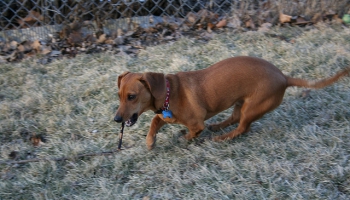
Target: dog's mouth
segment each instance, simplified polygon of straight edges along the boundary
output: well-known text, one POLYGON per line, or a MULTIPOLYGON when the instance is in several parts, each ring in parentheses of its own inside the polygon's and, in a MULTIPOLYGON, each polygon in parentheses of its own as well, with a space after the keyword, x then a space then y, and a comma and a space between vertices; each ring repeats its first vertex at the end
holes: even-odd
POLYGON ((128 128, 129 127, 133 125, 137 122, 138 116, 138 114, 136 113, 132 115, 130 119, 125 122, 125 124, 128 128))

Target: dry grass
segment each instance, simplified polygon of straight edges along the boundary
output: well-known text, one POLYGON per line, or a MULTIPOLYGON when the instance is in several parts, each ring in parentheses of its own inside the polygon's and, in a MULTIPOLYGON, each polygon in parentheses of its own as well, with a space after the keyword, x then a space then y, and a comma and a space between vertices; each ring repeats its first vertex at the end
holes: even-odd
MULTIPOLYGON (((106 53, 91 55, 80 55, 73 59, 58 60, 44 66, 30 60, 15 64, 1 64, 0 69, 0 121, 1 161, 9 160, 9 154, 14 151, 18 152, 18 159, 27 159, 33 156, 44 158, 71 157, 69 161, 45 161, 32 163, 0 165, 0 199, 192 199, 350 199, 350 77, 327 88, 313 91, 306 97, 301 97, 303 89, 289 88, 281 106, 253 124, 250 132, 229 142, 217 143, 205 139, 211 132, 205 130, 201 138, 188 142, 180 138, 182 126, 167 125, 158 133, 157 147, 149 152, 145 145, 145 138, 153 113, 149 112, 143 114, 137 124, 125 130, 123 146, 128 149, 109 156, 88 157, 73 159, 78 154, 113 150, 117 148, 119 125, 112 121, 118 103, 115 83, 118 75, 126 70, 138 72, 153 71, 168 73, 200 69, 228 57, 239 55, 248 55, 261 57, 275 63, 285 74, 311 79, 323 78, 350 64, 350 29, 338 26, 319 25, 312 28, 274 28, 270 33, 285 36, 293 41, 288 42, 256 32, 236 33, 232 32, 216 35, 213 40, 203 43, 193 39, 184 38, 174 43, 148 48, 136 58, 106 53), (41 134, 48 140, 38 147, 33 147, 28 138, 33 134, 41 134)), ((222 120, 229 114, 229 110, 210 119, 208 123, 222 120)))

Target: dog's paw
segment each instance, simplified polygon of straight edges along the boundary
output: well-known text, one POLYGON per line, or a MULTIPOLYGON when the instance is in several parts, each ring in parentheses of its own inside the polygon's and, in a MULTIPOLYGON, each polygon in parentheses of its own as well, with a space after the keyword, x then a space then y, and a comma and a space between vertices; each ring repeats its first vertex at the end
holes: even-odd
POLYGON ((187 133, 188 132, 184 129, 183 129, 179 131, 182 133, 180 134, 186 135, 187 133))
POLYGON ((219 125, 213 124, 209 125, 208 125, 207 129, 208 127, 208 130, 215 132, 220 131, 220 129, 221 129, 219 125))
POLYGON ((154 142, 153 144, 145 144, 147 145, 147 149, 150 150, 151 150, 156 146, 154 142))
POLYGON ((190 140, 194 138, 193 135, 192 135, 189 133, 188 133, 183 136, 186 140, 190 140))
POLYGON ((217 142, 221 142, 225 140, 225 139, 222 138, 222 136, 216 136, 212 138, 212 141, 217 142))
POLYGON ((156 145, 156 137, 148 136, 147 134, 146 141, 146 145, 148 149, 148 150, 152 150, 156 145))

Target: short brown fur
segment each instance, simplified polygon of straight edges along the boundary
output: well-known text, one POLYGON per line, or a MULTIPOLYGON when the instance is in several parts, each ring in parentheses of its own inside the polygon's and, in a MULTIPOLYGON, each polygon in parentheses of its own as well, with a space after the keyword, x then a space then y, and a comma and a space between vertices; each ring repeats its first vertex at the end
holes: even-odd
POLYGON ((124 121, 129 119, 134 114, 140 115, 147 110, 151 110, 156 111, 162 108, 166 95, 166 79, 170 82, 170 109, 173 114, 173 118, 164 119, 162 114, 156 114, 152 121, 146 140, 147 147, 150 149, 154 148, 156 140, 156 132, 166 123, 177 123, 185 125, 189 131, 184 137, 189 140, 196 137, 202 132, 205 127, 204 121, 209 118, 234 105, 234 110, 231 116, 226 120, 220 123, 211 125, 208 128, 213 131, 217 131, 235 123, 239 123, 238 127, 230 132, 213 138, 214 141, 221 141, 231 139, 243 133, 248 131, 252 122, 260 118, 266 113, 278 107, 282 101, 286 88, 292 86, 312 88, 321 88, 331 84, 338 80, 342 77, 348 75, 350 71, 350 66, 331 77, 318 81, 310 81, 286 76, 277 68, 272 64, 260 58, 240 56, 227 59, 219 62, 205 69, 196 71, 184 72, 180 72, 176 74, 167 74, 147 72, 145 73, 134 73, 126 72, 118 77, 118 84, 120 100, 120 105, 115 116, 121 117, 124 121), (131 94, 137 97, 132 100, 128 100, 127 96, 131 94))

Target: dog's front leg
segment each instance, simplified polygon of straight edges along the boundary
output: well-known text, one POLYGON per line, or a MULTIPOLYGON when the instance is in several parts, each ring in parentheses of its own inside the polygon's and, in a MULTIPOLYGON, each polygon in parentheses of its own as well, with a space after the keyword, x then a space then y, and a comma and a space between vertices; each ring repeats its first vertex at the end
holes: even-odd
POLYGON ((155 146, 156 140, 156 136, 157 132, 165 123, 157 114, 152 120, 150 128, 146 138, 146 144, 148 149, 150 150, 154 148, 155 146))

